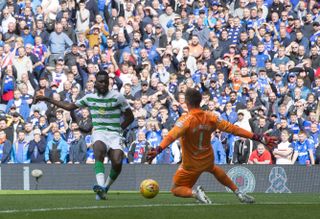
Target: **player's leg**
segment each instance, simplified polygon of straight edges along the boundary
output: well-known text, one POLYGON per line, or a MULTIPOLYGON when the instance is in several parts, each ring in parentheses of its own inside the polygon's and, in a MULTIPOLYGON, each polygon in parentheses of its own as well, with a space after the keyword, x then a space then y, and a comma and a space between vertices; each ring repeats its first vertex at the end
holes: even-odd
POLYGON ((250 203, 254 203, 254 198, 244 193, 240 192, 238 188, 230 178, 225 172, 223 169, 218 166, 214 165, 213 166, 209 171, 209 172, 213 174, 218 181, 223 185, 227 187, 233 191, 241 202, 250 203))
POLYGON ((210 204, 211 200, 206 196, 201 186, 198 186, 196 190, 193 190, 192 188, 201 174, 201 172, 191 171, 184 170, 181 166, 176 172, 173 179, 173 186, 171 190, 172 194, 178 197, 189 198, 195 198, 201 202, 204 203, 210 204))
POLYGON ((111 161, 111 169, 108 177, 105 183, 106 191, 108 191, 108 190, 113 183, 117 178, 121 172, 122 168, 122 163, 124 155, 124 152, 120 149, 110 149, 108 152, 108 156, 111 161))
POLYGON ((94 186, 93 189, 97 194, 96 200, 105 199, 104 185, 105 179, 105 168, 103 163, 106 155, 106 146, 102 141, 98 140, 99 141, 95 141, 93 145, 95 160, 95 166, 94 166, 96 177, 97 185, 94 186))

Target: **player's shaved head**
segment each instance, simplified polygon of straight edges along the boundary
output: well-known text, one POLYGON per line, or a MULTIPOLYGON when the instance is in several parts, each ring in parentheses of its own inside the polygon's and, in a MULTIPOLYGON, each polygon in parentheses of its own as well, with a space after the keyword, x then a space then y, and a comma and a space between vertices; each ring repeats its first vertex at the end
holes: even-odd
POLYGON ((188 88, 186 91, 185 96, 187 105, 189 106, 187 107, 198 108, 200 107, 201 100, 202 102, 202 97, 201 93, 197 90, 193 88, 188 88))

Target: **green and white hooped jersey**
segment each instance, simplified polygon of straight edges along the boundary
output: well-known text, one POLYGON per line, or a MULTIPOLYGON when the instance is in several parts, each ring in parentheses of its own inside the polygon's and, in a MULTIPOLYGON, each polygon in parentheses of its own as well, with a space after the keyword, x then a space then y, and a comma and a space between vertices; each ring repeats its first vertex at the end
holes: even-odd
POLYGON ((75 104, 79 107, 88 107, 90 111, 92 119, 93 125, 94 130, 101 130, 115 132, 121 132, 121 113, 126 111, 125 110, 130 107, 127 101, 123 95, 116 91, 112 90, 105 96, 100 96, 96 93, 92 94, 88 94, 81 98, 82 99, 77 100, 75 104))

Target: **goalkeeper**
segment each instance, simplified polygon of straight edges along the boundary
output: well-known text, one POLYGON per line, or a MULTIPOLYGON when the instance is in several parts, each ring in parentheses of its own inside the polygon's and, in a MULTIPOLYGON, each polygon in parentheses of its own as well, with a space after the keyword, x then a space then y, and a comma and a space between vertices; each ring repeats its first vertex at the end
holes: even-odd
POLYGON ((216 129, 242 137, 248 138, 262 143, 270 147, 276 146, 277 138, 266 135, 260 135, 249 132, 224 120, 222 120, 212 113, 201 110, 200 105, 202 98, 200 92, 195 89, 188 88, 185 95, 187 105, 189 112, 188 114, 179 118, 175 125, 165 138, 162 141, 159 146, 149 151, 147 158, 149 163, 170 144, 177 139, 180 138, 182 149, 182 162, 175 174, 173 178, 173 186, 171 191, 175 196, 189 198, 193 197, 203 203, 210 204, 211 200, 205 194, 203 189, 200 185, 194 191, 192 188, 201 174, 204 172, 208 172, 214 175, 220 183, 232 190, 241 202, 248 203, 254 203, 254 198, 244 193, 240 192, 238 188, 226 174, 223 169, 218 166, 214 165, 214 156, 211 144, 211 135, 216 129))

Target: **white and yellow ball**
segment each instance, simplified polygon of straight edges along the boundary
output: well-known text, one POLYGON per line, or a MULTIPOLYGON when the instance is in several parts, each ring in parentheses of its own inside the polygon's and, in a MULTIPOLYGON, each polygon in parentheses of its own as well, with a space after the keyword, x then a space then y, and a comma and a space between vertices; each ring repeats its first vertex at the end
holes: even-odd
POLYGON ((140 192, 142 196, 149 199, 153 198, 158 194, 159 190, 159 185, 155 180, 151 179, 146 179, 142 181, 140 185, 140 192))

